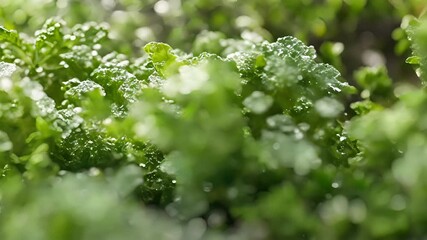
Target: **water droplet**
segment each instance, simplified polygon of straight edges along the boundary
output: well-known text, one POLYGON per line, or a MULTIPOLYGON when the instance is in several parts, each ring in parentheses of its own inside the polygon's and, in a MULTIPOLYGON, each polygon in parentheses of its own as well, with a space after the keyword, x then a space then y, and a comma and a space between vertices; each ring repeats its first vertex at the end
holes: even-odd
POLYGON ((312 104, 311 100, 304 96, 298 98, 296 103, 292 110, 297 113, 301 112, 306 111, 312 107, 313 103, 312 104))
POLYGON ((336 189, 337 188, 341 187, 339 186, 341 185, 337 182, 333 182, 331 186, 336 189))
MULTIPOLYGON (((51 115, 56 111, 55 107, 55 103, 54 100, 44 95, 44 97, 37 101, 36 100, 36 104, 38 112, 36 113, 37 115, 46 116, 51 115)), ((34 110, 36 110, 35 108, 34 110)))
POLYGON ((65 68, 69 68, 69 66, 65 61, 61 61, 59 64, 59 65, 64 67, 65 68))
POLYGON ((339 92, 337 93, 341 92, 341 89, 332 85, 330 82, 328 85, 334 92, 339 92))

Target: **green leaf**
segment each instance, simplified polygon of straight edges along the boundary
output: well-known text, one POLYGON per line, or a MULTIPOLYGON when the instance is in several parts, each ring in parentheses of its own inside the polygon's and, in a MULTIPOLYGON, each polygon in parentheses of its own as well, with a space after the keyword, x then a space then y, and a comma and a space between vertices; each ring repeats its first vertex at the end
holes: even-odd
POLYGON ((149 56, 154 65, 154 66, 158 72, 164 76, 168 76, 174 73, 179 66, 181 65, 178 60, 176 54, 175 56, 172 52, 172 48, 168 45, 164 43, 158 43, 152 42, 144 46, 144 50, 149 56))
POLYGON ((16 31, 10 30, 8 30, 2 26, 0 26, 0 41, 4 42, 8 42, 14 45, 19 47, 21 43, 21 41, 19 35, 16 31))
POLYGON ((420 57, 414 56, 410 56, 412 57, 408 57, 405 61, 406 63, 415 65, 419 65, 420 63, 420 57))
POLYGON ((90 76, 92 80, 100 85, 105 89, 106 97, 112 100, 120 105, 126 105, 129 101, 129 103, 134 102, 136 98, 141 91, 143 87, 142 82, 135 77, 135 76, 124 69, 120 68, 114 67, 109 68, 99 67, 92 72, 90 76))

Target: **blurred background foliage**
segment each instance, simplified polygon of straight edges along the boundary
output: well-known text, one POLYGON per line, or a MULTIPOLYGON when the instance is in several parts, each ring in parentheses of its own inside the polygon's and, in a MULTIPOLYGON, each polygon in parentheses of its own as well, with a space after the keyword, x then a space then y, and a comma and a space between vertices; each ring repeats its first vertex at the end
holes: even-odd
POLYGON ((0 197, 0 239, 17 239, 267 239, 426 239, 426 182, 422 176, 427 170, 426 105, 427 40, 426 21, 413 16, 422 16, 426 5, 424 0, 281 0, 162 0, 158 1, 116 0, 38 0, 2 0, 0 4, 0 24, 19 33, 0 28, 0 197), (318 51, 318 59, 314 49, 303 44, 312 44, 318 51), (345 79, 355 85, 360 92, 348 85, 345 79), (108 24, 83 23, 88 21, 103 22, 108 24), (170 45, 150 41, 164 41, 170 45))
POLYGON ((425 0, 379 0, 373 1, 357 0, 223 0, 113 0, 4 0, 0 4, 0 24, 10 29, 14 29, 30 34, 40 27, 46 18, 54 16, 61 16, 71 25, 90 21, 107 22, 110 26, 110 37, 116 40, 112 48, 124 53, 139 53, 140 48, 150 41, 160 41, 167 42, 175 48, 192 51, 194 40, 211 41, 212 34, 206 34, 206 31, 219 32, 214 38, 233 38, 274 40, 285 35, 295 36, 308 44, 313 44, 318 49, 322 49, 321 55, 324 60, 333 64, 349 79, 352 79, 352 72, 361 66, 370 66, 387 65, 390 74, 394 80, 414 80, 414 75, 401 62, 398 56, 408 54, 408 44, 404 33, 398 29, 404 16, 410 14, 418 17, 426 7, 425 0), (332 55, 342 55, 342 63, 337 62, 332 55), (389 38, 392 34, 397 42, 389 38))

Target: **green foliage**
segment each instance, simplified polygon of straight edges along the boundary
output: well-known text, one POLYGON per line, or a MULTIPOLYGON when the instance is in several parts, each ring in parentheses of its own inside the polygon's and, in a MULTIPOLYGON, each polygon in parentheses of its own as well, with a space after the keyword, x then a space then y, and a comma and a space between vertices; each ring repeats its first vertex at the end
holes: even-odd
MULTIPOLYGON (((314 48, 292 36, 282 37, 270 42, 263 40, 279 33, 281 24, 292 18, 298 23, 292 33, 304 37, 311 33, 319 37, 327 34, 327 23, 334 22, 332 16, 344 6, 351 20, 365 8, 382 9, 384 2, 354 1, 270 1, 262 11, 259 1, 249 1, 247 7, 231 12, 233 6, 241 1, 194 1, 182 2, 181 10, 193 17, 185 31, 194 32, 207 22, 212 28, 197 35, 177 37, 172 29, 170 38, 179 45, 195 36, 189 54, 165 43, 151 42, 131 54, 128 47, 115 49, 114 26, 89 22, 69 27, 61 18, 49 18, 32 37, 1 26, 0 34, 0 239, 302 239, 421 239, 426 237, 425 182, 422 177, 426 169, 426 118, 427 95, 424 88, 418 89, 404 85, 395 86, 385 66, 363 67, 353 73, 356 87, 350 86, 337 69, 348 69, 341 56, 346 46, 338 41, 321 44, 319 59, 314 48), (226 23, 234 19, 241 31, 242 39, 227 38, 237 33, 226 23), (355 100, 359 89, 360 101, 355 100)), ((407 17, 408 25, 402 27, 401 34, 407 34, 414 54, 406 62, 417 65, 421 81, 425 81, 425 20, 407 17)), ((163 5, 174 1, 149 1, 168 26, 176 17, 163 5)), ((140 1, 110 1, 138 8, 140 1)), ((79 5, 71 1, 56 1, 60 8, 70 3, 79 5)), ((397 7, 404 2, 392 1, 397 7)), ((107 0, 100 3, 105 9, 107 0)))
POLYGON ((93 170, 86 173, 70 174, 72 173, 61 174, 59 178, 53 179, 48 183, 27 182, 23 183, 16 178, 12 178, 1 182, 2 192, 2 213, 0 235, 5 239, 91 239, 95 238, 110 239, 123 239, 123 235, 128 239, 183 239, 185 226, 180 226, 176 222, 168 220, 161 216, 156 216, 152 212, 143 210, 133 202, 129 202, 128 195, 132 188, 141 182, 140 171, 137 167, 128 167, 113 175, 102 176, 99 171, 93 170), (164 231, 165 227, 168 231, 164 231))
POLYGON ((375 102, 380 102, 383 104, 391 104, 395 100, 392 85, 392 81, 388 75, 387 71, 385 67, 367 67, 360 69, 354 73, 355 79, 358 84, 363 90, 361 93, 361 97, 365 99, 371 99, 375 102))
POLYGON ((408 39, 411 40, 411 45, 413 56, 409 57, 406 61, 407 63, 412 64, 417 66, 416 71, 418 76, 422 79, 423 83, 427 80, 425 75, 427 71, 427 59, 424 55, 427 53, 427 49, 425 45, 425 41, 427 40, 427 33, 426 29, 427 26, 425 21, 421 21, 415 18, 410 18, 406 31, 408 36, 408 39))

